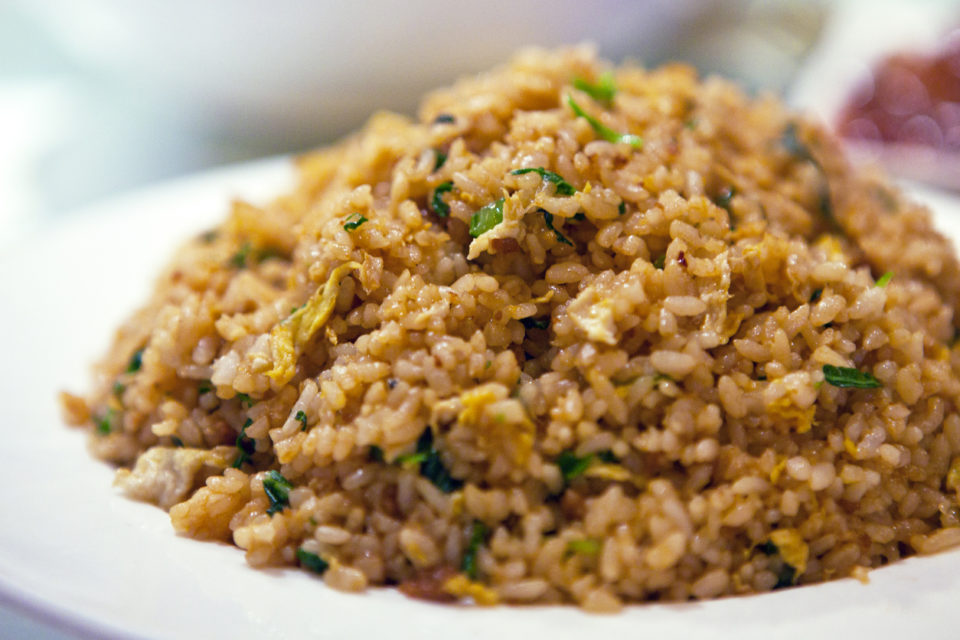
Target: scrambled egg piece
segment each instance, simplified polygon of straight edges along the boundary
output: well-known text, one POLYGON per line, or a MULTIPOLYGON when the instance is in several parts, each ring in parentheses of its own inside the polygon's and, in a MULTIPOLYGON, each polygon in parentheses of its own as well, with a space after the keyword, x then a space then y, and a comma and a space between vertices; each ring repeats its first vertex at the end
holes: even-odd
POLYGON ((196 475, 204 465, 220 471, 228 466, 235 449, 229 446, 220 446, 210 450, 156 446, 148 450, 139 457, 133 470, 118 469, 114 483, 122 489, 129 497, 155 503, 166 509, 183 500, 194 488, 196 475))
POLYGON ((443 585, 444 591, 459 598, 472 598, 475 603, 479 605, 490 606, 499 603, 499 596, 494 590, 478 582, 472 581, 463 574, 457 574, 446 581, 443 585))
POLYGON ((352 270, 362 268, 359 263, 351 261, 334 268, 324 286, 320 289, 301 307, 272 329, 270 335, 274 367, 266 374, 279 385, 286 385, 295 373, 297 359, 302 348, 326 322, 332 314, 339 292, 340 280, 352 270))
POLYGON ((809 555, 809 549, 803 538, 796 529, 780 529, 770 533, 770 539, 776 546, 783 561, 792 567, 796 570, 797 575, 803 574, 807 567, 807 563, 809 555))

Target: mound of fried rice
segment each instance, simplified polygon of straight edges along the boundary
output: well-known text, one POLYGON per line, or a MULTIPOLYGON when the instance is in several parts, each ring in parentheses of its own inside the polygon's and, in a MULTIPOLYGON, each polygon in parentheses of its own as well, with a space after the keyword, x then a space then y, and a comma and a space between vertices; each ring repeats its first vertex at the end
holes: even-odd
POLYGON ((415 598, 482 603, 576 603, 592 611, 612 611, 628 601, 701 599, 758 592, 855 575, 915 553, 931 553, 960 543, 960 350, 953 348, 960 273, 951 244, 933 229, 927 209, 908 201, 881 176, 850 167, 834 139, 769 97, 751 98, 721 79, 701 80, 686 66, 612 68, 586 48, 523 52, 507 66, 428 95, 415 120, 383 112, 347 140, 298 159, 299 187, 263 208, 238 201, 223 224, 186 244, 162 276, 150 301, 120 328, 90 397, 61 396, 67 419, 90 429, 93 454, 119 465, 117 484, 129 495, 167 508, 176 532, 193 538, 232 541, 254 566, 298 565, 338 590, 360 591, 371 585, 394 585, 415 598))

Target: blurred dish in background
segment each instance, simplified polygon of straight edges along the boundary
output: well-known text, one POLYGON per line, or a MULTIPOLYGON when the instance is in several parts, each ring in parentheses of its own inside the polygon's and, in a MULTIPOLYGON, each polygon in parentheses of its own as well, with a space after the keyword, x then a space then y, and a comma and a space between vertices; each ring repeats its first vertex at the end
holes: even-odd
POLYGON ((852 156, 861 161, 878 162, 896 175, 956 191, 960 189, 960 8, 955 3, 851 2, 844 3, 835 11, 821 41, 794 85, 790 101, 796 106, 812 111, 843 137, 852 156))
POLYGON ((136 92, 198 124, 199 129, 214 130, 254 145, 270 141, 265 153, 304 148, 330 140, 363 122, 376 107, 409 113, 425 90, 467 73, 503 63, 520 46, 551 46, 588 40, 595 43, 606 57, 617 59, 625 55, 649 57, 667 46, 687 19, 711 4, 688 0, 597 0, 588 3, 571 0, 520 2, 497 0, 475 3, 420 0, 393 3, 359 0, 352 2, 304 2, 300 0, 257 2, 170 0, 85 0, 69 3, 58 0, 21 0, 22 6, 46 28, 83 70, 96 75, 119 93, 136 92))

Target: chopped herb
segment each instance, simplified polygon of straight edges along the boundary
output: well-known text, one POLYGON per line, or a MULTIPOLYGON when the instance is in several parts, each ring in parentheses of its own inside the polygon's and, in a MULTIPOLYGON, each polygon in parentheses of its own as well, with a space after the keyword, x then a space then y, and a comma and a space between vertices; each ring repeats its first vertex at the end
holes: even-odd
POLYGON ((823 290, 822 288, 816 288, 812 293, 809 300, 810 303, 814 303, 819 300, 822 294, 823 290))
POLYGON ((664 381, 669 382, 674 382, 673 378, 668 375, 660 373, 654 374, 653 380, 654 386, 664 381))
POLYGON ((435 188, 431 201, 431 208, 441 217, 447 217, 450 211, 450 207, 442 198, 442 194, 452 191, 454 186, 452 181, 444 181, 435 188))
POLYGON ((347 217, 343 226, 345 231, 350 232, 355 230, 369 220, 358 212, 354 212, 347 217))
POLYGON ((724 187, 714 200, 714 203, 718 206, 730 212, 732 212, 730 208, 732 199, 736 194, 736 190, 732 187, 724 187))
POLYGON ((238 269, 242 269, 246 267, 247 263, 247 260, 252 248, 249 242, 244 242, 239 249, 229 260, 230 265, 238 269))
POLYGON ((119 382, 115 382, 112 388, 113 394, 118 397, 122 396, 127 386, 119 382))
POLYGON ((243 393, 237 393, 235 397, 237 398, 242 405, 246 405, 246 409, 250 407, 257 402, 248 395, 249 394, 243 393))
POLYGON ((460 488, 463 482, 452 477, 444 466, 438 452, 433 446, 433 435, 432 431, 428 426, 418 439, 415 453, 399 457, 396 462, 404 465, 419 464, 420 475, 428 479, 444 493, 450 493, 460 488))
POLYGON ((283 510, 285 507, 289 506, 289 492, 294 486, 283 476, 277 470, 270 470, 263 479, 263 488, 270 502, 270 505, 267 510, 267 515, 272 515, 283 510))
POLYGON ((422 463, 427 459, 428 453, 426 452, 415 451, 415 453, 403 454, 397 457, 394 461, 394 463, 404 467, 409 466, 418 465, 422 463))
POLYGON ((214 390, 214 388, 211 381, 202 381, 198 386, 197 391, 199 395, 203 395, 210 392, 214 390))
POLYGON ((126 369, 126 373, 134 373, 140 370, 142 366, 142 358, 144 349, 142 348, 133 353, 131 358, 126 369))
POLYGON ((322 575, 329 567, 329 563, 322 559, 319 555, 309 552, 302 548, 298 548, 297 553, 297 558, 301 566, 315 573, 322 575))
POLYGON ((558 466, 566 483, 568 483, 577 477, 583 474, 591 464, 594 456, 591 454, 581 457, 577 456, 571 451, 568 450, 563 452, 556 458, 555 462, 558 466))
POLYGON ((291 307, 290 315, 291 313, 291 315, 304 308, 307 304, 306 302, 301 305, 293 307, 291 307))
POLYGON ((240 468, 244 463, 248 461, 250 457, 255 451, 255 441, 246 436, 246 429, 252 424, 252 420, 248 418, 242 427, 235 441, 235 445, 238 450, 238 455, 231 466, 234 468, 240 468))
POLYGON ((455 118, 452 114, 441 113, 436 116, 433 121, 434 124, 447 123, 455 123, 455 118))
POLYGON ((875 286, 878 287, 885 287, 892 279, 895 274, 891 271, 887 271, 876 281, 875 286))
POLYGON ((630 134, 620 134, 603 124, 598 120, 584 111, 574 100, 571 95, 567 99, 568 104, 577 116, 584 118, 601 138, 613 143, 625 143, 637 149, 641 148, 643 143, 642 138, 636 135, 630 134))
POLYGON ((171 441, 175 447, 181 448, 185 446, 183 442, 180 438, 176 436, 172 436, 171 441))
POLYGON ((485 363, 484 368, 485 370, 490 368, 492 365, 492 361, 488 360, 485 363))
POLYGON ((382 448, 376 445, 371 445, 369 448, 369 458, 375 462, 384 462, 384 454, 382 448))
POLYGON ((596 457, 603 462, 609 464, 618 464, 620 461, 612 451, 608 450, 604 450, 596 453, 596 457))
POLYGON ((573 247, 573 243, 554 227, 553 222, 554 217, 551 213, 541 209, 543 213, 546 227, 553 232, 556 238, 560 243, 569 245, 573 247))
POLYGON ((256 252, 256 262, 261 263, 269 259, 277 258, 286 259, 286 255, 285 252, 278 248, 274 247, 266 247, 268 248, 261 249, 256 252))
POLYGON ((790 565, 784 562, 780 570, 777 575, 778 579, 773 589, 778 589, 793 586, 796 584, 796 569, 790 565))
POLYGON ((834 386, 842 388, 858 388, 863 389, 878 388, 882 386, 879 380, 871 374, 867 372, 862 372, 854 368, 844 367, 837 367, 829 364, 822 367, 826 382, 834 386))
POLYGON ((573 80, 573 86, 589 95, 595 100, 605 103, 609 105, 612 101, 616 93, 617 89, 611 72, 602 73, 595 84, 578 77, 573 80))
POLYGON ((586 215, 582 212, 577 212, 572 218, 572 220, 578 221, 582 221, 586 220, 586 215))
POLYGON ((434 172, 438 171, 445 163, 448 157, 446 153, 441 150, 437 149, 435 152, 435 161, 434 172))
POLYGON ((762 375, 758 375, 756 378, 757 381, 767 381, 767 377, 768 376, 760 374, 762 375))
POLYGON ((552 183, 556 185, 555 192, 556 196, 570 196, 576 193, 576 188, 562 178, 559 174, 546 170, 542 167, 528 168, 517 169, 510 172, 511 175, 522 175, 530 173, 536 173, 540 175, 543 181, 552 183))
MULTIPOLYGON (((777 573, 777 581, 773 588, 776 589, 792 586, 796 583, 796 569, 784 561, 781 556, 779 561, 782 563, 780 568, 777 573)), ((776 544, 769 539, 756 547, 760 551, 767 556, 780 556, 780 551, 776 544)))
POLYGON ((479 548, 485 541, 488 533, 487 528, 481 521, 474 521, 471 526, 470 535, 467 546, 461 564, 461 569, 471 580, 475 580, 477 576, 477 569, 476 558, 479 548))
POLYGON ((444 493, 450 493, 458 489, 462 486, 463 482, 452 477, 444 466, 437 452, 433 451, 425 462, 421 465, 420 470, 421 475, 429 480, 444 493))
POLYGON ((693 130, 697 127, 698 121, 695 117, 684 122, 684 127, 689 130, 693 130))
POLYGON ((626 208, 625 201, 621 200, 618 206, 618 215, 622 216, 626 213, 626 208))
POLYGON ((585 539, 571 540, 567 543, 566 554, 571 555, 575 555, 596 556, 600 552, 602 545, 598 539, 590 538, 585 539))
POLYGON ((756 547, 756 548, 766 555, 769 556, 775 555, 779 553, 779 549, 771 540, 767 540, 756 547))
POLYGON ((539 329, 547 329, 549 326, 549 318, 542 318, 538 319, 536 318, 528 317, 526 318, 522 318, 521 322, 525 328, 530 329, 534 328, 539 329))
POLYGON ((201 234, 200 238, 204 243, 209 244, 213 242, 218 236, 218 229, 211 229, 201 234))
POLYGON ((307 428, 307 417, 304 411, 300 410, 295 414, 295 419, 301 423, 301 431, 305 431, 307 428))
POLYGON ((666 256, 664 254, 657 257, 653 262, 654 267, 661 270, 664 269, 666 256))
POLYGON ((504 198, 500 198, 477 211, 471 216, 469 232, 470 236, 475 238, 489 231, 498 225, 503 221, 503 212, 504 198))
POLYGON ((110 433, 114 430, 116 418, 118 417, 116 412, 111 408, 107 408, 104 414, 98 419, 96 419, 96 432, 101 435, 106 435, 110 433))

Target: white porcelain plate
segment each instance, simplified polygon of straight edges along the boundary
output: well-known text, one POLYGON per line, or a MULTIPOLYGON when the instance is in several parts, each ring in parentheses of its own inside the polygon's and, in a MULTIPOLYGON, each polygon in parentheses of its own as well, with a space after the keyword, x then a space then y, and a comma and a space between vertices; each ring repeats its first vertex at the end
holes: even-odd
MULTIPOLYGON (((84 435, 61 424, 55 397, 59 389, 85 390, 89 365, 106 347, 114 326, 146 296, 156 273, 179 242, 224 218, 230 196, 263 200, 292 183, 287 161, 274 160, 208 174, 144 191, 89 208, 43 230, 0 259, 0 328, 9 341, 0 358, 0 387, 4 406, 0 425, 0 600, 51 624, 87 637, 244 638, 533 638, 731 638, 836 637, 907 638, 955 636, 958 629, 954 609, 960 601, 960 552, 909 560, 871 573, 867 586, 851 579, 768 594, 701 603, 632 606, 615 615, 588 615, 573 607, 481 608, 442 606, 411 600, 391 590, 375 589, 361 595, 342 594, 297 569, 259 571, 246 566, 242 552, 234 547, 177 537, 162 510, 126 499, 111 488, 112 469, 87 454, 84 435)), ((960 238, 960 202, 945 196, 923 195, 933 204, 940 228, 960 238)))

